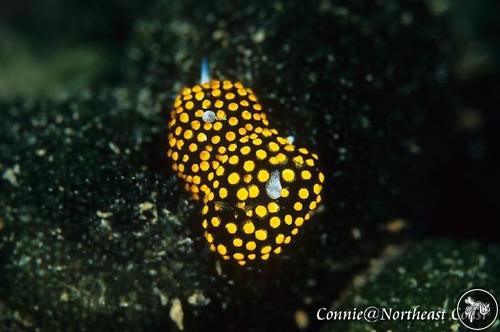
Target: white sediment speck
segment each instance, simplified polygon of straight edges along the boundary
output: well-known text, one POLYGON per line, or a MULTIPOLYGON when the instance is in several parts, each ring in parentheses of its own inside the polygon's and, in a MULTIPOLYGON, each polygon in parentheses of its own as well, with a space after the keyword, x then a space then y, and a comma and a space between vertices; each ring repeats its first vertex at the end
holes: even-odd
POLYGON ((175 297, 172 301, 172 305, 170 311, 170 317, 176 324, 179 330, 184 330, 183 320, 184 316, 181 300, 175 297))
POLYGON ((205 122, 211 123, 215 121, 216 121, 217 118, 215 113, 212 111, 208 110, 206 111, 205 111, 202 117, 202 120, 205 122))
POLYGON ((281 196, 282 188, 280 180, 280 171, 276 170, 271 173, 271 174, 270 178, 266 184, 266 192, 268 196, 272 199, 277 199, 281 196))

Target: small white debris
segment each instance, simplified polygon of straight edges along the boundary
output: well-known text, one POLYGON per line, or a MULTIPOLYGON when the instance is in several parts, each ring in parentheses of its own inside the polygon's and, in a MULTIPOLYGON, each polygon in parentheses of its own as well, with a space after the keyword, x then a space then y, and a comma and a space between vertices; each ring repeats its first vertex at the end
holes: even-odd
POLYGON ((96 214, 97 214, 98 217, 105 219, 110 217, 114 215, 113 214, 112 212, 107 212, 98 210, 96 214))
POLYGON ((2 176, 3 179, 7 180, 10 184, 14 186, 18 186, 17 177, 18 174, 20 174, 20 167, 17 163, 14 167, 6 169, 2 176))
POLYGON ((309 325, 309 317, 307 313, 303 310, 301 309, 297 309, 294 316, 297 328, 301 330, 306 329, 309 325))
POLYGON ((266 184, 266 192, 268 196, 272 199, 278 199, 280 196, 281 198, 282 188, 280 180, 280 173, 277 169, 271 173, 271 174, 270 178, 266 184))
POLYGON ((266 34, 265 30, 261 29, 258 29, 252 36, 252 38, 255 43, 259 43, 263 42, 266 38, 266 34))
POLYGON ((42 157, 45 156, 46 152, 46 150, 44 149, 38 149, 36 152, 37 156, 38 156, 42 157))
POLYGON ((295 140, 295 137, 291 135, 287 137, 287 139, 289 143, 289 144, 293 144, 295 140))
POLYGON ((113 153, 118 154, 120 154, 120 148, 113 143, 111 142, 109 142, 108 145, 110 149, 111 149, 113 153))
POLYGON ((146 211, 150 210, 155 206, 150 202, 146 202, 148 201, 141 203, 139 204, 140 212, 142 213, 146 211))
POLYGON ((195 306, 202 306, 206 305, 210 303, 210 299, 205 296, 201 290, 195 290, 193 294, 191 294, 188 298, 188 303, 195 306))
POLYGON ((202 117, 202 119, 204 122, 211 123, 217 120, 216 114, 212 111, 210 110, 206 110, 208 111, 205 111, 202 117))
POLYGON ((172 305, 169 314, 171 319, 175 322, 180 331, 184 330, 183 321, 184 314, 183 313, 182 304, 179 298, 174 298, 172 301, 172 305))

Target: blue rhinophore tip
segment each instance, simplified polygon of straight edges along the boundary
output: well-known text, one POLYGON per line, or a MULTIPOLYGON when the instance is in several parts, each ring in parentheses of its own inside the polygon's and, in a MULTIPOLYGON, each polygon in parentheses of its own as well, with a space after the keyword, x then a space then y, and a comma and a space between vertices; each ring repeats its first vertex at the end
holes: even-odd
POLYGON ((200 84, 207 83, 210 81, 209 73, 208 60, 205 56, 202 60, 201 67, 201 75, 200 84))

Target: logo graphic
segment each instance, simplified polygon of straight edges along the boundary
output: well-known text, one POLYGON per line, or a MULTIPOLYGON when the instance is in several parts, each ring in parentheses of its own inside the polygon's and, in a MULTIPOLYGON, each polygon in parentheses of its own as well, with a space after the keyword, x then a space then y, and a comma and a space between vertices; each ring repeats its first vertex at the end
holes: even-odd
POLYGON ((487 329, 489 327, 495 322, 498 315, 498 303, 491 293, 482 289, 472 289, 463 294, 457 304, 457 311, 460 322, 469 329, 478 331, 487 329))

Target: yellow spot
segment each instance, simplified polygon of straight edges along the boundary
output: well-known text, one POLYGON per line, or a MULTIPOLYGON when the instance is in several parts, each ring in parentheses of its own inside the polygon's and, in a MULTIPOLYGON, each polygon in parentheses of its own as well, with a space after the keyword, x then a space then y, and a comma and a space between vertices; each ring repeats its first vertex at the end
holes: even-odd
POLYGON ((219 254, 224 255, 227 253, 227 250, 225 246, 221 244, 220 243, 217 247, 217 250, 219 254))
POLYGON ((249 154, 251 150, 249 146, 243 146, 240 150, 240 152, 244 155, 245 155, 249 154))
POLYGON ((253 105, 253 108, 258 111, 262 110, 262 108, 260 104, 257 103, 253 105))
POLYGON ((291 232, 292 235, 296 235, 298 232, 298 228, 294 228, 291 232))
POLYGON ((319 174, 319 179, 320 183, 323 183, 325 179, 325 177, 323 173, 321 171, 319 174))
POLYGON ((211 223, 214 227, 218 227, 220 225, 221 221, 219 217, 212 217, 211 219, 211 223))
POLYGON ((312 201, 309 206, 310 209, 312 210, 316 209, 317 203, 314 201, 312 201))
POLYGON ((285 162, 287 160, 287 156, 286 158, 285 154, 281 153, 278 153, 278 155, 276 157, 278 161, 278 163, 282 163, 281 164, 285 162))
POLYGON ((206 171, 208 170, 210 165, 209 164, 207 161, 203 161, 200 163, 200 167, 202 171, 206 171))
POLYGON ((230 157, 229 160, 228 160, 231 165, 235 165, 238 164, 239 160, 239 157, 236 155, 234 155, 230 157))
POLYGON ((195 116, 198 117, 203 117, 204 111, 202 110, 198 110, 195 112, 195 116))
POLYGON ((303 154, 306 155, 309 153, 307 149, 305 148, 299 148, 299 149, 298 151, 303 154))
POLYGON ((211 104, 210 100, 204 100, 202 103, 202 108, 205 109, 209 108, 211 104))
POLYGON ((286 224, 289 225, 291 225, 293 220, 291 215, 286 215, 284 219, 286 224))
POLYGON ((263 260, 268 260, 270 255, 268 254, 264 254, 266 255, 262 255, 261 258, 263 260))
POLYGON ((301 217, 298 217, 297 219, 296 217, 295 224, 298 228, 299 227, 303 225, 304 221, 305 220, 301 217))
POLYGON ((199 133, 197 136, 197 140, 200 142, 204 142, 207 141, 207 135, 204 133, 199 133))
MULTIPOLYGON (((211 94, 212 94, 213 97, 219 97, 221 94, 221 90, 217 89, 214 89, 211 94)), ((221 106, 216 106, 219 107, 221 106)))
POLYGON ((251 113, 245 110, 245 111, 242 112, 242 117, 246 120, 250 120, 252 116, 251 117, 251 113))
POLYGON ((233 141, 236 137, 235 133, 232 131, 228 131, 225 136, 228 141, 233 141))
POLYGON ((279 233, 281 234, 278 234, 275 238, 275 240, 276 244, 280 244, 283 243, 284 239, 285 238, 283 234, 279 233))
POLYGON ((311 167, 315 166, 314 165, 314 160, 312 159, 307 159, 306 162, 307 165, 311 167))
POLYGON ((187 139, 191 139, 193 137, 193 133, 192 131, 188 129, 188 131, 187 129, 184 133, 184 138, 187 139))
POLYGON ((257 146, 261 145, 262 144, 262 140, 259 138, 257 138, 253 140, 252 143, 257 146))
POLYGON ((293 208, 297 211, 301 211, 303 207, 302 203, 298 202, 296 202, 295 204, 294 202, 293 208))
POLYGON ((217 176, 222 176, 224 174, 225 170, 223 166, 219 166, 221 167, 217 168, 216 173, 217 176))
POLYGON ((299 197, 302 199, 307 199, 309 196, 309 191, 305 188, 301 188, 299 191, 299 197))
POLYGON ((209 160, 210 158, 210 153, 208 151, 204 150, 205 151, 200 152, 200 159, 203 160, 209 160))
POLYGON ((274 142, 270 142, 268 145, 269 149, 271 152, 275 152, 279 151, 279 146, 278 144, 274 142))
POLYGON ((227 92, 229 93, 226 93, 225 97, 227 100, 231 100, 235 98, 235 94, 231 92, 227 92))
POLYGON ((256 257, 256 255, 254 254, 250 254, 247 256, 249 260, 254 260, 256 257))
POLYGON ((187 123, 189 121, 189 117, 187 113, 181 113, 179 117, 180 121, 184 123, 187 123))
POLYGON ((241 100, 240 102, 240 106, 241 105, 245 107, 249 106, 249 102, 246 100, 241 100))
POLYGON ((211 243, 213 242, 213 238, 212 234, 211 234, 207 232, 205 232, 205 237, 208 242, 211 243))
MULTIPOLYGON (((256 246, 256 243, 254 241, 250 241, 248 242, 247 242, 245 246, 247 250, 251 251, 255 250, 256 246)), ((250 256, 249 254, 249 259, 251 259, 253 258, 250 258, 251 254, 250 256)))
POLYGON ((268 246, 264 246, 261 250, 261 253, 264 254, 266 254, 270 252, 272 248, 271 246, 267 245, 268 246))
POLYGON ((233 245, 236 247, 241 247, 243 243, 242 239, 238 238, 234 238, 236 239, 233 239, 233 245))
POLYGON ((279 209, 279 205, 275 202, 270 202, 268 205, 268 209, 270 213, 276 213, 279 209))
POLYGON ((229 104, 228 107, 230 111, 236 111, 238 108, 238 104, 233 102, 229 104))
POLYGON ((240 179, 240 176, 235 172, 234 172, 229 175, 228 180, 229 184, 231 184, 233 185, 238 183, 240 179))
POLYGON ((260 217, 264 217, 267 213, 267 208, 262 205, 258 205, 255 209, 255 213, 260 217))
POLYGON ((208 205, 204 205, 204 207, 202 209, 202 215, 206 215, 207 214, 209 210, 208 205))
POLYGON ((248 192, 246 188, 240 188, 237 192, 237 196, 239 200, 243 201, 247 199, 248 197, 248 192))
POLYGON ((301 175, 302 179, 307 180, 309 180, 311 177, 311 172, 307 170, 303 170, 301 173, 301 175))
POLYGON ((295 177, 295 174, 293 170, 289 169, 284 169, 282 172, 282 176, 285 181, 290 182, 294 181, 295 177))
POLYGON ((259 241, 263 241, 266 240, 267 236, 267 231, 262 229, 260 229, 256 231, 255 234, 256 239, 261 240, 259 241))
POLYGON ((250 183, 252 180, 252 176, 251 174, 248 174, 244 175, 244 182, 246 183, 250 183))
POLYGON ((192 101, 188 101, 185 106, 186 109, 191 110, 193 108, 194 104, 192 101))
POLYGON ((280 218, 275 216, 270 219, 270 226, 274 228, 280 227, 279 226, 281 222, 280 218))
POLYGON ((248 190, 249 190, 249 197, 252 198, 256 198, 259 194, 259 190, 257 186, 255 185, 251 185, 248 190))
POLYGON ((200 101, 204 98, 204 94, 201 90, 199 93, 198 91, 195 95, 195 99, 199 101, 200 101))
POLYGON ((278 247, 276 248, 272 251, 276 254, 282 253, 281 252, 281 247, 278 247))
POLYGON ((248 161, 245 161, 243 167, 246 172, 250 172, 254 170, 255 166, 255 165, 254 161, 250 160, 246 160, 248 161))
POLYGON ((263 160, 267 157, 267 154, 265 150, 261 149, 260 149, 256 151, 256 155, 258 159, 263 160))
POLYGON ((193 130, 198 130, 201 126, 201 125, 200 121, 196 120, 191 122, 191 126, 193 130))
POLYGON ((260 182, 264 182, 268 181, 268 180, 270 176, 268 171, 264 169, 263 169, 258 172, 257 177, 260 182))
POLYGON ((237 144, 233 143, 229 145, 228 150, 232 152, 234 152, 236 150, 237 146, 237 144))
POLYGON ((194 164, 191 166, 191 170, 196 173, 197 172, 199 171, 199 166, 198 164, 194 164))
POLYGON ((238 123, 238 119, 235 117, 231 117, 229 120, 229 124, 232 126, 236 126, 238 123))
POLYGON ((314 184, 313 189, 314 193, 318 195, 321 191, 322 188, 321 185, 317 184, 314 184))
POLYGON ((237 260, 242 260, 244 257, 244 255, 240 253, 235 253, 234 255, 233 253, 233 258, 237 260))
POLYGON ((291 236, 287 236, 284 241, 285 245, 286 244, 290 243, 291 239, 291 236))
MULTIPOLYGON (((243 225, 243 229, 244 233, 249 234, 253 233, 255 229, 254 225, 250 220, 243 225)), ((248 244, 247 245, 248 247, 248 244)))
POLYGON ((227 225, 226 223, 226 228, 228 232, 228 233, 232 234, 236 233, 237 229, 236 225, 233 223, 228 223, 227 225))
POLYGON ((216 135, 214 135, 213 137, 212 135, 211 142, 214 144, 218 144, 220 141, 220 136, 216 135))
POLYGON ((223 187, 219 190, 219 195, 221 199, 223 199, 227 197, 228 193, 227 189, 223 187))

